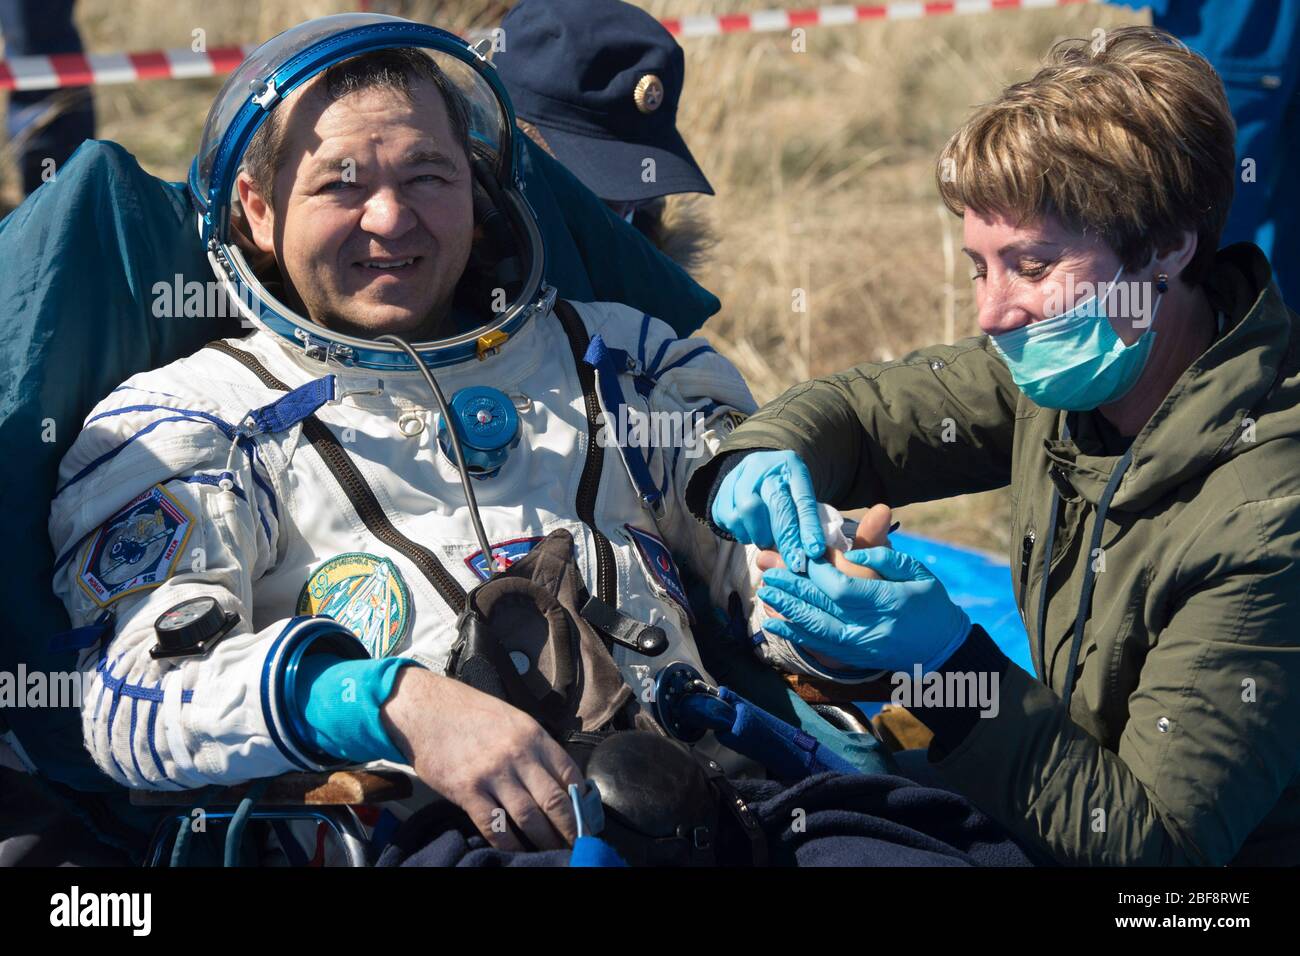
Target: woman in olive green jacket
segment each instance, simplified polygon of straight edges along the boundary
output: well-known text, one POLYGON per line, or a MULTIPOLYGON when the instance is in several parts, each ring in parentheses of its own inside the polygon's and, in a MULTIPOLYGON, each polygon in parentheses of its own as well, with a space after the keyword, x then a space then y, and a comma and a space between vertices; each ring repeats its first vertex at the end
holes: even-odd
POLYGON ((1018 840, 1065 864, 1300 863, 1300 349, 1295 315, 1282 303, 1262 254, 1250 244, 1216 250, 1236 178, 1232 123, 1221 83, 1207 62, 1152 28, 1126 28, 1098 41, 1062 43, 1035 78, 1008 88, 953 135, 937 164, 941 195, 963 222, 983 336, 800 384, 743 423, 692 481, 687 500, 723 532, 782 553, 788 569, 766 571, 760 597, 780 615, 763 625, 767 636, 840 663, 850 675, 872 669, 939 674, 941 689, 912 708, 935 733, 928 757, 947 781, 1006 827, 1018 840), (1007 660, 918 561, 879 548, 849 553, 883 580, 850 579, 825 562, 813 510, 817 498, 844 509, 929 500, 1011 486, 1013 586, 1029 633, 1037 679, 1007 660), (982 708, 950 692, 975 676, 997 679, 997 706, 982 708))

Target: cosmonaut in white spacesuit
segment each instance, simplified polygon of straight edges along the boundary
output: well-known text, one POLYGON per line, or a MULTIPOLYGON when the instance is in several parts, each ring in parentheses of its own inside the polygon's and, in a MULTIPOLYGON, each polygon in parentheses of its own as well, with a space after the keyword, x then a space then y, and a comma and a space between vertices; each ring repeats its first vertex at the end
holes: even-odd
MULTIPOLYGON (((558 528, 571 535, 575 565, 598 605, 614 662, 637 693, 668 663, 684 662, 704 673, 691 633, 691 611, 672 554, 689 561, 721 607, 735 591, 751 606, 754 557, 692 517, 679 500, 689 475, 755 402, 738 372, 701 339, 676 340, 666 324, 617 304, 559 304, 544 283, 538 230, 516 184, 511 110, 489 64, 448 33, 393 18, 347 14, 306 23, 259 46, 225 85, 210 113, 189 180, 214 268, 256 331, 126 381, 95 408, 62 465, 50 525, 57 554, 55 588, 85 634, 83 724, 86 745, 105 774, 129 787, 179 790, 384 758, 410 764, 428 785, 459 805, 495 846, 518 846, 514 834, 491 825, 497 807, 539 848, 573 839, 574 821, 565 790, 582 777, 564 749, 526 712, 444 675, 468 592, 493 573, 518 563, 558 528), (679 427, 672 442, 615 447, 636 412, 679 427), (416 355, 449 397, 453 434, 416 355), (601 411, 611 424, 597 441, 601 411)), ((521 675, 540 663, 512 653, 521 675)))

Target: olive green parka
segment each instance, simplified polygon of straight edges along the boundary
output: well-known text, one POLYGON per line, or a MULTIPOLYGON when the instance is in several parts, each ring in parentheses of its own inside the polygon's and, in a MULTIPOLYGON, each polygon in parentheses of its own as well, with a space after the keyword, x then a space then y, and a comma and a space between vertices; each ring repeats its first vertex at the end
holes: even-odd
POLYGON ((1011 663, 1001 679, 998 712, 929 754, 944 778, 1023 841, 1068 864, 1154 865, 1300 862, 1300 338, 1296 315, 1284 305, 1260 250, 1246 243, 1220 251, 1205 290, 1226 321, 1217 338, 1181 377, 1131 445, 1131 463, 1114 489, 1095 554, 1091 548, 1098 503, 1126 445, 1094 412, 1068 416, 1033 404, 1015 386, 986 335, 917 351, 898 361, 865 365, 794 387, 745 421, 692 481, 687 500, 702 517, 718 465, 731 452, 757 448, 792 448, 807 463, 819 498, 845 510, 885 502, 893 506, 1010 486, 1013 590, 1028 629, 1037 679, 1011 663), (1068 714, 1062 701, 1085 568, 1092 561, 1095 580, 1068 714), (1054 487, 1061 492, 1047 582, 1042 570, 1054 487), (1047 587, 1046 627, 1038 630, 1039 601, 1047 587))

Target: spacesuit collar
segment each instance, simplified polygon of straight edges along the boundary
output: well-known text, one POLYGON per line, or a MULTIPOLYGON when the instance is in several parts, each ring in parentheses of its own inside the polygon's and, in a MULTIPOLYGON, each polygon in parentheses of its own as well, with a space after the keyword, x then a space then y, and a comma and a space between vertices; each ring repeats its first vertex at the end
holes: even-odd
MULTIPOLYGON (((243 343, 253 348, 266 365, 285 379, 300 382, 330 374, 337 376, 340 388, 349 394, 349 403, 375 410, 390 409, 395 401, 403 405, 429 406, 433 400, 419 371, 411 368, 380 371, 345 365, 313 356, 308 351, 267 330, 258 330, 243 343)), ((530 376, 548 356, 559 354, 544 341, 545 333, 541 326, 554 321, 548 307, 546 315, 529 317, 498 350, 481 359, 472 354, 456 362, 440 366, 436 372, 439 382, 448 393, 470 385, 490 384, 505 391, 530 376)))

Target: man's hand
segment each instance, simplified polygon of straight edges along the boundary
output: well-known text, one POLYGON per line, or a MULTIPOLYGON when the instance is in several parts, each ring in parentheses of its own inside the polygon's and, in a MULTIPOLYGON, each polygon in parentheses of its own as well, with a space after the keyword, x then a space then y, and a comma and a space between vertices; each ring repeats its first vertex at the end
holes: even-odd
POLYGON ((393 692, 381 710, 386 731, 420 776, 431 787, 464 810, 489 844, 504 850, 524 850, 510 830, 501 826, 501 809, 538 849, 558 849, 573 843, 578 833, 566 787, 583 782, 576 764, 536 721, 519 709, 450 678, 420 668, 406 667, 399 673, 393 692))
POLYGON ((818 519, 816 499, 807 466, 792 451, 758 451, 748 453, 724 478, 714 498, 712 509, 712 521, 740 541, 766 549, 777 548, 787 566, 799 574, 805 570, 807 559, 820 557, 825 552, 825 539, 818 519))
POLYGON ((868 547, 835 556, 837 561, 813 561, 804 577, 779 567, 766 570, 757 597, 780 616, 763 623, 764 630, 840 663, 862 668, 906 670, 919 663, 928 671, 940 666, 966 638, 971 626, 968 616, 950 600, 942 584, 920 561, 885 547, 868 547), (854 564, 857 574, 847 575, 836 567, 842 560, 854 564))
MULTIPOLYGON (((860 549, 891 546, 888 537, 892 521, 892 511, 888 505, 878 503, 867 510, 857 524, 851 544, 852 549, 860 549)), ((845 557, 845 551, 828 546, 826 555, 836 569, 850 577, 876 579, 881 576, 869 568, 855 564, 845 557)), ((761 572, 786 566, 778 551, 764 550, 757 554, 756 565, 761 572)), ((832 670, 843 669, 848 665, 830 655, 805 647, 804 650, 824 666, 832 670)), ((769 617, 782 618, 772 608, 763 605, 769 617)))

